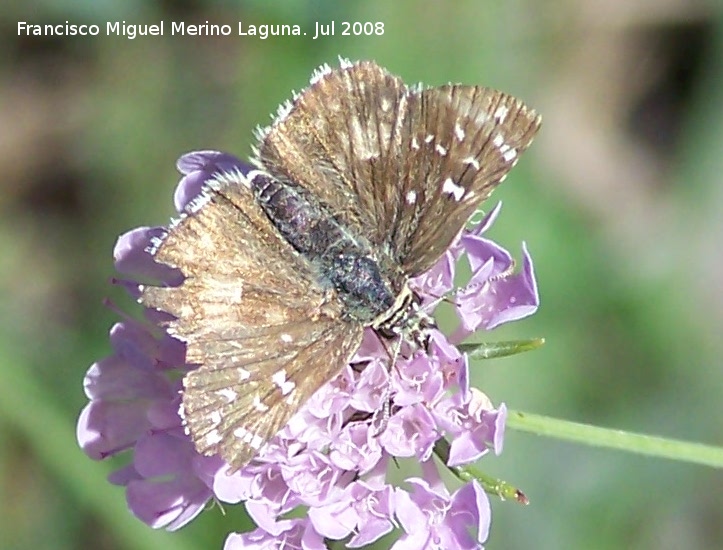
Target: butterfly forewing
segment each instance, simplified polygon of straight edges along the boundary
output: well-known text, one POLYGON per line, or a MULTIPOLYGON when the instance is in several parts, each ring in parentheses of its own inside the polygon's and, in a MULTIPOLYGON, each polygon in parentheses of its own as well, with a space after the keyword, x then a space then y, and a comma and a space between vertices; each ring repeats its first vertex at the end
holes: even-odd
POLYGON ((405 153, 399 159, 399 181, 395 184, 398 217, 388 221, 388 247, 406 274, 412 276, 422 273, 431 267, 448 247, 481 202, 486 199, 514 165, 522 152, 529 146, 540 125, 540 116, 513 97, 489 88, 455 85, 449 85, 410 93, 409 105, 402 147, 405 153))
POLYGON ((187 362, 200 365, 185 377, 182 399, 185 422, 198 450, 206 454, 218 453, 234 467, 241 468, 279 430, 308 398, 347 363, 359 345, 362 327, 342 319, 343 311, 334 291, 320 286, 313 268, 281 237, 260 208, 240 175, 227 174, 206 189, 206 193, 170 231, 155 251, 155 260, 179 268, 187 278, 179 287, 145 287, 140 300, 144 305, 170 313, 176 318, 168 323, 168 331, 187 342, 187 362))
POLYGON ((318 74, 310 87, 298 96, 287 111, 262 135, 258 148, 260 161, 271 173, 311 190, 349 227, 388 254, 407 276, 417 275, 430 268, 449 245, 481 202, 486 199, 531 142, 540 125, 540 117, 516 98, 488 88, 454 85, 432 88, 407 88, 402 81, 372 62, 361 62, 318 74))
POLYGON ((407 100, 407 89, 402 81, 372 62, 363 62, 331 71, 321 73, 306 90, 295 99, 289 112, 274 123, 263 136, 258 147, 259 158, 269 172, 305 187, 329 207, 332 213, 358 234, 367 236, 372 243, 379 244, 385 240, 389 227, 383 223, 394 217, 398 204, 395 186, 399 174, 394 172, 400 161, 402 152, 400 148, 407 100))

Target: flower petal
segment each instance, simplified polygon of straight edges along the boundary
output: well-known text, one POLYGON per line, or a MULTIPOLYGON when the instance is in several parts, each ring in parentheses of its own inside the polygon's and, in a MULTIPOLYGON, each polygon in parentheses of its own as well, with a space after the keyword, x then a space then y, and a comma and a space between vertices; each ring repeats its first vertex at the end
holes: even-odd
POLYGON ((174 203, 178 212, 183 212, 188 204, 199 195, 205 182, 218 173, 230 173, 238 170, 245 174, 252 168, 249 164, 242 161, 233 155, 217 151, 207 150, 190 152, 180 157, 176 165, 179 172, 184 176, 179 183, 174 194, 174 203))

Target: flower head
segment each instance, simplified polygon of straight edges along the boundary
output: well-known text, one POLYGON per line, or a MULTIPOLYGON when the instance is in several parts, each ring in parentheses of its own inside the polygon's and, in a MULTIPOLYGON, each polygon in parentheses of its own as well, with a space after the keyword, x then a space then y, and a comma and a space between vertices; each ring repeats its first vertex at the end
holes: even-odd
MULTIPOLYGON (((346 540, 349 547, 368 545, 398 527, 404 531, 394 548, 476 548, 486 539, 490 519, 488 498, 476 482, 469 483, 450 494, 440 481, 434 456, 435 443, 442 437, 450 441, 449 466, 467 465, 490 451, 501 453, 505 413, 504 404, 497 408, 478 390, 468 388, 468 361, 439 329, 430 331, 428 348, 400 357, 390 369, 387 351, 371 329, 349 365, 316 393, 246 467, 233 473, 220 458, 200 455, 184 431, 179 411, 182 376, 195 366, 185 364, 185 345, 158 328, 164 313, 148 310, 144 322, 125 318, 111 329, 112 355, 91 365, 84 383, 89 402, 80 415, 77 432, 80 445, 91 458, 98 459, 127 452, 132 462, 111 476, 111 482, 126 486, 128 503, 133 513, 151 526, 177 529, 195 517, 211 497, 230 504, 242 501, 258 528, 250 533, 229 535, 225 548, 268 548, 272 541, 302 548, 325 548, 323 539, 346 540), (423 466, 424 478, 409 478, 405 488, 391 485, 386 471, 393 458, 412 457, 423 466), (306 518, 284 519, 284 515, 301 505, 309 510, 306 518)), ((456 291, 453 301, 461 322, 454 341, 480 328, 489 329, 533 313, 539 303, 531 259, 525 249, 522 272, 512 274, 512 256, 483 235, 499 213, 499 205, 471 231, 465 231, 429 272, 410 281, 425 307, 431 310, 441 297, 453 290, 456 264, 466 257, 474 273, 468 285, 456 291)), ((130 279, 116 280, 137 298, 140 283, 151 281, 175 287, 183 281, 182 272, 154 262, 149 250, 164 228, 138 228, 120 237, 114 252, 116 269, 130 279)), ((179 213, 198 195, 204 182, 216 173, 249 170, 243 162, 228 154, 205 150, 183 156, 177 163, 183 176, 174 194, 179 213)))

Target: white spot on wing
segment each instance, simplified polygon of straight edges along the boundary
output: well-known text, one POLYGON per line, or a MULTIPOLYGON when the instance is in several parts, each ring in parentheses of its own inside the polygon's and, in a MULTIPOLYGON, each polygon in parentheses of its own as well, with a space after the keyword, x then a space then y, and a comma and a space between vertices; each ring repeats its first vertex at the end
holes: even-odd
POLYGON ((413 136, 411 144, 412 149, 417 150, 421 147, 420 146, 415 136, 414 138, 413 136))
POLYGON ((218 430, 214 429, 205 435, 205 444, 207 447, 211 447, 219 443, 222 439, 222 437, 218 430))
POLYGON ((465 133, 459 123, 455 123, 455 125, 454 132, 456 137, 460 142, 464 140, 465 136, 465 133))
POLYGON ((262 412, 266 412, 268 411, 270 407, 262 402, 259 397, 258 394, 255 394, 253 402, 253 406, 257 411, 262 412))
POLYGON ((438 144, 435 146, 435 150, 442 156, 446 156, 447 153, 447 149, 442 146, 443 145, 438 144))
POLYGON ((506 118, 509 111, 509 107, 503 105, 499 107, 498 107, 494 113, 493 116, 498 123, 503 123, 506 118))
POLYGON ((493 145, 496 146, 506 162, 509 162, 513 160, 517 157, 517 153, 516 149, 504 142, 504 138, 500 134, 496 134, 493 140, 493 145))
POLYGON ((272 375, 272 381, 278 386, 284 396, 288 394, 295 388, 295 383, 291 381, 287 381, 286 377, 286 373, 283 368, 272 375))
POLYGON ((161 236, 152 237, 150 241, 150 246, 146 250, 150 255, 155 255, 162 244, 167 237, 169 233, 165 230, 161 236))
POLYGON ((462 161, 471 166, 476 170, 480 170, 480 164, 475 157, 467 157, 462 161))
POLYGON ((455 183, 451 178, 447 178, 444 182, 442 187, 442 191, 453 196, 455 200, 459 201, 464 196, 465 188, 455 183))
POLYGON ((509 150, 503 153, 503 157, 505 161, 509 162, 516 158, 517 154, 517 152, 515 148, 510 148, 509 150))
POLYGON ((211 421, 214 426, 218 426, 221 423, 222 419, 220 412, 217 410, 213 410, 209 415, 209 417, 211 421))
POLYGON ((431 134, 430 134, 426 136, 424 141, 428 144, 432 142, 434 140, 434 136, 431 134))
POLYGON ((263 446, 264 442, 263 438, 251 432, 242 426, 237 427, 232 434, 236 437, 253 448, 257 450, 263 446))
POLYGON ((238 396, 237 392, 230 388, 223 388, 214 392, 221 397, 223 397, 228 403, 232 402, 236 400, 238 396))

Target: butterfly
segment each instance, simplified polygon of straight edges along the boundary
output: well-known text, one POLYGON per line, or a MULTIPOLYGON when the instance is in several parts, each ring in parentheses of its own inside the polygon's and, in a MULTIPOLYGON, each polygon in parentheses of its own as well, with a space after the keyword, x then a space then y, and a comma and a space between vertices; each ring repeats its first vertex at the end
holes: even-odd
POLYGON ((142 286, 140 303, 173 316, 166 324, 168 332, 187 343, 187 362, 199 366, 184 376, 180 414, 198 452, 207 455, 219 454, 235 471, 246 466, 317 390, 334 378, 358 350, 365 329, 373 329, 383 341, 421 343, 419 335, 430 322, 408 280, 430 269, 455 239, 473 213, 503 179, 538 132, 541 120, 537 113, 512 96, 485 87, 454 85, 435 87, 410 86, 375 63, 341 61, 340 68, 321 67, 313 74, 309 87, 281 106, 273 124, 257 131, 253 171, 246 174, 236 171, 219 172, 206 182, 202 192, 150 251, 157 262, 180 269, 186 279, 178 287, 142 286))

